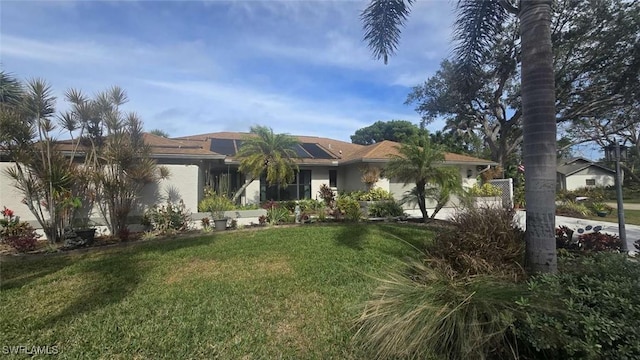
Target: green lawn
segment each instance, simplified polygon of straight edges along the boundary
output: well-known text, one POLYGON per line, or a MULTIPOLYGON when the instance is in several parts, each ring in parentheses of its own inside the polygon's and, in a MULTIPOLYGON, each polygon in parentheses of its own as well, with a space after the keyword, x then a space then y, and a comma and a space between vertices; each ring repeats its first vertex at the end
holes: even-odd
POLYGON ((153 243, 81 255, 45 257, 36 260, 8 261, 1 264, 0 323, 1 346, 58 346, 58 358, 117 359, 201 358, 242 359, 289 358, 368 358, 350 341, 353 334, 352 320, 359 315, 360 306, 376 286, 375 277, 400 264, 400 259, 417 254, 404 240, 417 246, 431 238, 433 232, 419 227, 382 224, 308 226, 232 232, 204 237, 153 243))
MULTIPOLYGON (((625 219, 625 224, 636 225, 640 225, 640 210, 628 210, 624 209, 625 219)), ((593 220, 600 221, 612 222, 617 223, 618 221, 618 212, 614 209, 611 214, 610 214, 605 217, 600 217, 593 215, 589 216, 588 218, 593 220)))

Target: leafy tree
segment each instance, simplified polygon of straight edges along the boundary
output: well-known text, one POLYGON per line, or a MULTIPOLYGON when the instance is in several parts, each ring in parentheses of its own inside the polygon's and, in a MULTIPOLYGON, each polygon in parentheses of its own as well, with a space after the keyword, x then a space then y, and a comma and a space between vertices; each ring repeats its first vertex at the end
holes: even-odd
MULTIPOLYGON (((640 64, 636 35, 640 30, 640 22, 636 19, 640 9, 639 3, 614 0, 561 0, 555 2, 552 23, 552 37, 554 49, 554 66, 556 89, 556 119, 566 130, 565 137, 572 141, 561 146, 563 151, 578 143, 588 142, 614 134, 625 127, 637 106, 630 105, 638 96, 638 76, 640 64), (591 131, 597 126, 602 132, 591 131), (586 7, 594 11, 583 11, 586 7)), ((481 134, 492 160, 499 162, 504 167, 513 164, 522 144, 522 118, 518 66, 521 53, 517 23, 508 19, 500 33, 495 34, 495 39, 480 67, 470 78, 466 72, 459 71, 457 62, 444 61, 438 72, 423 84, 413 89, 406 102, 416 104, 416 109, 427 123, 437 117, 444 117, 447 122, 445 129, 462 134, 476 133, 481 134)))
POLYGON ((170 138, 169 133, 161 129, 152 129, 154 130, 150 130, 149 133, 154 135, 166 138, 170 138))
MULTIPOLYGON (((515 14, 519 20, 521 48, 521 87, 523 127, 523 155, 526 166, 527 237, 527 266, 531 272, 557 272, 557 262, 555 246, 555 221, 556 141, 555 96, 553 57, 551 38, 552 0, 540 0, 520 1, 515 5, 509 0, 488 0, 484 1, 460 0, 457 8, 456 35, 458 43, 456 50, 462 72, 472 75, 481 68, 491 47, 499 37, 509 13, 515 14)), ((365 32, 364 37, 376 58, 388 62, 388 56, 394 53, 399 42, 400 30, 408 17, 413 0, 372 0, 362 15, 365 32)))
POLYGON ((232 201, 235 203, 241 195, 252 182, 259 178, 263 173, 266 174, 266 180, 268 185, 288 186, 294 179, 297 168, 296 161, 298 157, 296 153, 293 149, 298 143, 297 139, 287 134, 275 134, 271 128, 264 126, 253 126, 250 130, 250 135, 245 138, 236 156, 240 163, 239 170, 246 175, 248 179, 232 197, 232 201))
POLYGON ((390 160, 384 169, 385 177, 398 179, 406 185, 411 184, 415 184, 413 195, 419 207, 423 217, 425 223, 429 217, 426 208, 427 189, 434 185, 443 189, 447 192, 454 187, 449 185, 460 181, 458 171, 454 169, 441 166, 444 161, 444 153, 440 147, 431 143, 428 134, 424 133, 411 138, 397 147, 399 155, 391 155, 390 160))
POLYGON ((389 121, 378 121, 367 127, 359 129, 351 137, 352 144, 369 145, 386 140, 398 142, 402 142, 412 136, 417 135, 419 128, 411 122, 404 120, 393 120, 389 121))

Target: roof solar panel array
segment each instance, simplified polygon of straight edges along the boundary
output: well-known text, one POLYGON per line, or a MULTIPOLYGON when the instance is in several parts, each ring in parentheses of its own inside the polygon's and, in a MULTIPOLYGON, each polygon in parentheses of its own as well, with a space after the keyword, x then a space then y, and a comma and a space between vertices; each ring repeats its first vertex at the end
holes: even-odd
POLYGON ((210 150, 217 153, 230 156, 234 156, 236 152, 234 144, 234 140, 230 139, 212 139, 211 146, 210 150))
POLYGON ((300 145, 314 158, 317 159, 333 159, 334 157, 321 148, 321 147, 314 143, 304 143, 300 145))
MULTIPOLYGON (((297 156, 303 159, 334 159, 335 157, 323 149, 318 144, 312 143, 303 143, 294 146, 293 149, 297 156)), ((230 156, 235 156, 237 151, 242 145, 244 140, 224 139, 213 138, 211 141, 211 146, 210 150, 219 154, 230 156)))

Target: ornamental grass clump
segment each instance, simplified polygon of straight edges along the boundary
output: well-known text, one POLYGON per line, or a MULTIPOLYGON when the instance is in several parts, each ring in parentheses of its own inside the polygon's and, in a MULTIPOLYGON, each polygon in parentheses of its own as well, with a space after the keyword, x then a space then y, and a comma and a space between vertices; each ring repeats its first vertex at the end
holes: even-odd
POLYGON ((513 325, 521 315, 515 303, 523 294, 525 273, 522 265, 524 257, 524 232, 515 225, 514 210, 490 208, 470 208, 453 216, 451 227, 445 230, 426 248, 421 260, 410 260, 405 269, 393 272, 383 279, 357 320, 357 332, 355 338, 374 358, 497 359, 512 359, 518 357, 513 325))
POLYGON ((442 260, 459 276, 487 275, 496 276, 503 276, 516 280, 524 278, 525 274, 523 263, 525 246, 524 232, 516 223, 514 211, 510 209, 487 207, 475 208, 471 207, 453 215, 451 219, 452 226, 436 237, 433 242, 426 250, 430 257, 442 260))
POLYGON ((407 271, 393 273, 376 289, 357 322, 358 329, 354 339, 375 359, 403 358, 482 359, 507 359, 516 357, 515 340, 512 326, 515 320, 515 303, 521 292, 517 284, 501 281, 486 275, 459 278, 444 262, 423 262, 414 261, 409 264, 407 271))

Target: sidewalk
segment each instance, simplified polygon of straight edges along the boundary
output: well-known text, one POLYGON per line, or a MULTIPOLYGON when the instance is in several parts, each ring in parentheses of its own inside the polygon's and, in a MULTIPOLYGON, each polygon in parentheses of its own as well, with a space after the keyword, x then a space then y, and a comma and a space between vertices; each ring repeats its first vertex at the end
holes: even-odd
MULTIPOLYGON (((625 210, 640 210, 640 204, 636 203, 624 203, 623 206, 625 210)), ((617 203, 615 202, 606 202, 607 205, 613 207, 611 208, 617 209, 617 203)))

